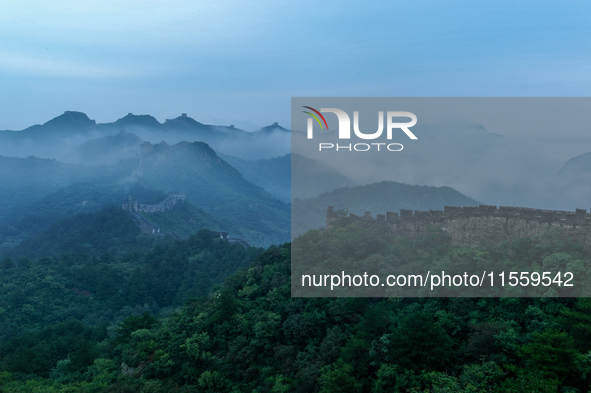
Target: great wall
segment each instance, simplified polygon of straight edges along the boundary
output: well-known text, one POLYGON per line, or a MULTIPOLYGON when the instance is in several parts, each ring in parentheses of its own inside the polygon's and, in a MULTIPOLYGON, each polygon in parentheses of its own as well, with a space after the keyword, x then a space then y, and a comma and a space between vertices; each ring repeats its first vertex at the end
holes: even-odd
POLYGON ((186 195, 182 192, 170 192, 165 200, 157 204, 141 204, 136 200, 133 199, 131 195, 123 201, 122 207, 124 211, 125 210, 132 212, 163 212, 169 210, 180 201, 186 200, 186 195))
MULTIPOLYGON (((168 234, 181 241, 182 237, 175 232, 161 232, 160 228, 141 215, 140 212, 164 212, 169 210, 175 206, 178 202, 186 200, 186 194, 183 192, 170 192, 165 200, 157 204, 141 204, 130 195, 122 202, 122 209, 128 211, 139 227, 144 233, 162 237, 168 234)), ((148 142, 145 142, 140 145, 140 161, 137 169, 131 172, 131 180, 135 181, 145 188, 148 188, 143 181, 144 167, 144 157, 154 149, 154 145, 148 142)), ((238 243, 246 248, 251 247, 247 240, 241 238, 229 237, 228 232, 211 231, 214 236, 232 243, 238 243)), ((181 142, 172 147, 178 148, 188 142, 181 142)), ((164 140, 160 143, 168 146, 164 140)), ((120 130, 123 135, 125 130, 120 130)), ((186 117, 185 112, 181 115, 186 117)))
MULTIPOLYGON (((591 250, 591 214, 584 209, 578 209, 574 212, 546 210, 518 207, 480 205, 476 207, 452 207, 446 206, 443 211, 439 210, 422 211, 402 210, 398 213, 390 212, 372 217, 370 212, 366 212, 364 216, 348 215, 352 221, 368 225, 384 224, 393 237, 408 237, 413 238, 425 236, 432 227, 441 228, 449 235, 452 244, 462 246, 477 246, 484 242, 495 244, 500 244, 505 241, 514 241, 520 238, 535 238, 541 235, 550 228, 558 228, 575 241, 582 244, 587 248, 591 250)), ((330 229, 341 216, 330 206, 327 211, 326 229, 330 229)))
POLYGON ((128 211, 142 232, 162 237, 168 234, 179 240, 182 238, 175 232, 161 232, 160 228, 141 215, 140 212, 164 212, 169 210, 180 201, 186 200, 186 196, 185 193, 179 192, 170 192, 165 200, 157 204, 141 204, 130 195, 130 196, 123 201, 122 205, 122 209, 128 211))
MULTIPOLYGON (((170 192, 164 200, 157 204, 141 204, 130 195, 122 202, 122 209, 128 211, 141 230, 147 234, 151 234, 156 236, 163 237, 168 234, 179 240, 183 238, 175 232, 161 232, 160 228, 141 215, 140 212, 164 212, 170 210, 179 202, 186 200, 186 195, 182 192, 170 192)), ((251 245, 244 239, 240 238, 230 237, 228 232, 211 231, 213 235, 231 243, 237 243, 247 248, 251 245)))

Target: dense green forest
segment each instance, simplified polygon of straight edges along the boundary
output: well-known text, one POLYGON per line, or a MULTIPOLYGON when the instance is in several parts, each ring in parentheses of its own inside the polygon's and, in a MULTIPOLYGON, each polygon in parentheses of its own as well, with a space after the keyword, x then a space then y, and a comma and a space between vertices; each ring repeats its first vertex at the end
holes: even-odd
POLYGON ((5 254, 15 259, 22 257, 34 258, 58 256, 65 253, 70 253, 80 255, 84 254, 97 257, 106 252, 116 255, 128 252, 145 251, 149 250, 157 241, 155 237, 143 235, 127 211, 123 211, 120 207, 113 206, 94 213, 81 213, 62 220, 52 225, 46 230, 25 240, 5 254))
MULTIPOLYGON (((525 238, 516 240, 514 244, 506 243, 495 246, 484 239, 478 247, 448 247, 449 237, 443 229, 430 227, 423 236, 414 240, 403 237, 393 239, 386 223, 365 224, 350 217, 342 217, 332 224, 338 229, 331 231, 310 230, 292 245, 292 279, 295 296, 431 297, 435 296, 458 297, 479 297, 483 296, 512 297, 546 297, 550 296, 577 297, 591 295, 590 257, 583 245, 577 243, 558 228, 548 228, 535 239, 525 238), (330 285, 313 285, 310 278, 305 287, 302 286, 302 276, 316 277, 315 282, 328 273, 334 273, 340 282, 341 272, 353 275, 365 273, 369 276, 375 275, 382 284, 357 286, 349 284, 334 287, 330 285), (389 275, 408 277, 422 275, 417 286, 409 277, 409 285, 384 285, 389 275), (451 285, 451 276, 460 277, 464 274, 477 278, 484 277, 483 282, 469 285, 466 279, 462 285, 451 285), (514 285, 516 279, 510 279, 510 272, 527 272, 532 284, 514 285), (443 271, 449 277, 446 285, 440 285, 443 271), (435 280, 425 278, 428 272, 439 277, 435 280), (418 252, 410 252, 409 244, 417 248, 418 252), (573 273, 568 280, 565 272, 573 273), (506 272, 502 280, 499 272, 506 272), (530 244, 538 244, 534 249, 530 244), (546 278, 542 284, 544 273, 546 278)), ((342 210, 336 213, 344 215, 346 211, 342 210)))
MULTIPOLYGON (((291 247, 312 247, 318 238, 346 241, 348 231, 359 235, 359 228, 342 227, 326 231, 316 231, 289 244, 267 248, 251 264, 205 292, 189 287, 201 274, 175 268, 207 260, 199 269, 224 263, 210 254, 213 246, 223 248, 228 262, 242 255, 243 267, 254 252, 212 238, 203 231, 186 241, 156 248, 143 256, 141 265, 135 256, 122 257, 118 265, 129 274, 120 276, 110 255, 83 261, 70 255, 58 260, 40 260, 26 264, 3 260, 2 326, 15 319, 17 314, 31 318, 38 309, 45 319, 47 305, 64 299, 55 310, 74 310, 78 305, 63 295, 67 293, 117 309, 129 304, 157 302, 159 307, 180 304, 182 298, 193 296, 173 311, 137 309, 124 319, 105 323, 102 318, 85 319, 86 313, 56 316, 32 329, 33 320, 21 322, 30 329, 23 335, 14 329, 6 333, 0 349, 0 383, 4 392, 380 392, 588 392, 591 384, 591 300, 587 298, 396 298, 292 298, 290 286, 291 247), (71 281, 90 293, 85 296, 70 289, 71 281)), ((404 261, 428 260, 439 261, 457 255, 477 255, 486 259, 518 259, 541 265, 548 260, 589 260, 588 252, 564 238, 524 239, 511 244, 473 248, 451 246, 445 236, 433 236, 427 245, 424 240, 400 240, 389 246, 404 261)))
POLYGON ((59 189, 45 196, 38 201, 11 211, 0 218, 0 255, 17 246, 24 240, 39 234, 60 221, 81 213, 93 213, 113 205, 120 206, 122 200, 130 195, 142 203, 157 203, 166 198, 165 193, 159 190, 142 187, 137 183, 129 181, 110 184, 96 184, 88 182, 77 183, 59 189))
POLYGON ((144 217, 157 226, 164 232, 173 232, 177 234, 182 238, 186 238, 202 229, 208 229, 218 231, 230 232, 233 237, 239 237, 252 238, 251 234, 247 231, 242 231, 239 226, 234 226, 225 221, 210 214, 199 208, 190 202, 185 200, 178 203, 170 210, 163 212, 141 213, 144 217))
MULTIPOLYGON (((0 220, 0 254, 16 258, 23 256, 31 258, 35 257, 59 255, 64 252, 83 253, 98 256, 107 251, 114 254, 130 251, 144 251, 150 248, 156 243, 155 238, 142 235, 131 217, 119 207, 122 200, 130 194, 140 203, 157 204, 166 198, 166 194, 160 190, 147 188, 135 183, 112 185, 95 185, 91 183, 77 183, 54 192, 28 208, 11 213, 12 220, 0 220)), ((241 225, 232 225, 208 213, 188 201, 183 201, 166 212, 140 213, 164 232, 174 233, 183 238, 187 238, 202 229, 230 232, 232 236, 257 241, 260 234, 242 230, 241 225)))
MULTIPOLYGON (((139 238, 123 236, 116 241, 136 241, 124 252, 117 247, 115 255, 107 251, 99 255, 72 252, 68 244, 48 242, 55 247, 63 246, 64 253, 32 259, 25 257, 14 259, 5 256, 0 263, 0 339, 5 340, 23 332, 34 331, 73 319, 79 320, 92 327, 104 322, 114 322, 134 313, 146 311, 157 313, 164 309, 182 305, 188 298, 207 294, 210 288, 238 269, 251 263, 261 250, 254 248, 247 249, 242 246, 217 239, 209 230, 203 230, 185 240, 179 242, 168 236, 152 248, 153 240, 142 234, 139 238), (133 244, 139 247, 143 241, 145 250, 140 251, 134 250, 133 244)), ((99 249, 103 244, 111 248, 113 244, 112 238, 104 237, 105 233, 93 226, 113 223, 88 221, 83 233, 95 230, 86 240, 96 242, 88 246, 90 251, 99 249)), ((111 221, 125 213, 114 208, 96 217, 104 221, 111 221)), ((57 228, 56 237, 61 236, 57 228)))
POLYGON ((13 218, 13 213, 29 207, 53 192, 76 183, 87 182, 98 184, 116 184, 119 180, 128 179, 131 172, 137 165, 136 160, 129 160, 113 166, 87 166, 62 163, 56 160, 44 159, 31 156, 27 158, 0 157, 0 180, 2 184, 0 191, 0 219, 13 218))

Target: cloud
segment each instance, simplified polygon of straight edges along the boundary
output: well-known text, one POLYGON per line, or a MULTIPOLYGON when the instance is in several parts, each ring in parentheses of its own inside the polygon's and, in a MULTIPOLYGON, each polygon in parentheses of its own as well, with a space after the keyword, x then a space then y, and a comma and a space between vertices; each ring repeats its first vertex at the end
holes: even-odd
POLYGON ((30 53, 26 54, 18 54, 0 50, 0 69, 13 73, 35 76, 63 77, 74 78, 96 78, 129 77, 138 76, 137 70, 104 66, 77 61, 73 61, 64 59, 59 59, 30 53))

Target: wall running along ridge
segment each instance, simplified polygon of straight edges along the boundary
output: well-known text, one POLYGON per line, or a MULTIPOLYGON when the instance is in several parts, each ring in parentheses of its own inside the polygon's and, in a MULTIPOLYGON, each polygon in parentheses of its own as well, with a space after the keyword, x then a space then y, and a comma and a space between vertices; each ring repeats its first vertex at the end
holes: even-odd
MULTIPOLYGON (((348 215, 353 221, 367 225, 385 224, 394 237, 408 237, 412 238, 421 237, 427 234, 429 229, 434 227, 443 229, 450 237, 452 245, 477 247, 483 242, 495 244, 500 244, 505 241, 512 242, 520 238, 537 238, 550 228, 559 228, 575 241, 582 244, 587 248, 591 248, 591 214, 584 209, 578 209, 574 212, 546 210, 518 207, 480 205, 476 207, 452 207, 446 206, 443 211, 439 210, 422 211, 402 210, 398 213, 388 212, 384 215, 379 213, 376 218, 372 217, 370 212, 366 212, 364 216, 348 215)), ((326 229, 334 228, 334 222, 339 218, 332 206, 328 207, 326 229)))
POLYGON ((150 205, 146 204, 141 204, 130 196, 122 202, 122 209, 132 212, 163 212, 169 210, 180 201, 186 200, 186 195, 182 192, 170 192, 165 200, 157 204, 150 205))

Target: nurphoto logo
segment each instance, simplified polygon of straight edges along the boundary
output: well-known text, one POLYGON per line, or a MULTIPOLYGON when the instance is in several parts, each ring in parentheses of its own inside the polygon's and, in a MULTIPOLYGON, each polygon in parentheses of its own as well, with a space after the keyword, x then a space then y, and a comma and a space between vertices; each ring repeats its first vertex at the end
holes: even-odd
MULTIPOLYGON (((336 108, 321 108, 320 111, 314 108, 307 106, 302 106, 310 111, 302 111, 311 116, 307 121, 307 139, 313 139, 314 135, 314 120, 323 129, 328 130, 328 123, 322 113, 332 113, 336 115, 338 120, 338 139, 351 139, 351 125, 350 116, 343 110, 336 108)), ((414 140, 418 139, 409 128, 413 126, 417 123, 417 119, 416 115, 410 112, 400 111, 386 111, 386 134, 387 140, 392 140, 393 130, 398 129, 402 130, 410 139, 414 140), (403 122, 397 121, 400 118, 409 118, 411 121, 403 122)), ((359 123, 359 111, 353 111, 353 130, 356 137, 365 140, 374 140, 382 136, 384 129, 384 111, 378 111, 378 128, 376 132, 370 133, 365 133, 360 130, 359 123)), ((371 150, 373 145, 379 151, 381 146, 386 146, 387 150, 392 151, 402 151, 403 145, 399 143, 362 143, 343 145, 336 143, 336 151, 342 150, 355 151, 367 151, 371 150)), ((335 143, 319 143, 319 151, 330 149, 335 149, 335 143)))

